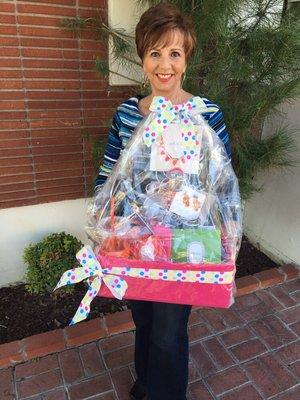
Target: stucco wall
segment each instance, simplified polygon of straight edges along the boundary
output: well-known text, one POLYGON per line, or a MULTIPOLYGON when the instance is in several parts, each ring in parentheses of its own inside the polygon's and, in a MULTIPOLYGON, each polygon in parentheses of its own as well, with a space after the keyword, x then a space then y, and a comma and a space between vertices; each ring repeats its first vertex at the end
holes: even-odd
POLYGON ((55 202, 30 206, 19 207, 0 210, 0 225, 1 229, 0 252, 0 264, 1 268, 0 279, 0 286, 23 280, 25 271, 25 267, 22 260, 22 255, 24 247, 30 243, 35 243, 39 241, 46 235, 51 233, 64 231, 73 234, 84 243, 88 243, 88 239, 84 232, 84 228, 86 221, 86 212, 87 200, 83 199, 55 202))
MULTIPOLYGON (((258 185, 263 185, 262 191, 258 193, 246 204, 245 213, 245 229, 246 233, 253 242, 259 243, 260 247, 265 250, 275 259, 294 262, 300 265, 300 150, 298 150, 296 156, 299 161, 299 165, 288 170, 272 171, 260 175, 257 180, 258 185)), ((298 129, 298 133, 294 133, 298 149, 300 149, 300 137, 299 133, 300 119, 300 100, 289 104, 287 103, 282 106, 282 114, 275 114, 266 121, 264 129, 264 136, 270 135, 274 130, 275 127, 281 124, 289 124, 291 128, 298 129)))

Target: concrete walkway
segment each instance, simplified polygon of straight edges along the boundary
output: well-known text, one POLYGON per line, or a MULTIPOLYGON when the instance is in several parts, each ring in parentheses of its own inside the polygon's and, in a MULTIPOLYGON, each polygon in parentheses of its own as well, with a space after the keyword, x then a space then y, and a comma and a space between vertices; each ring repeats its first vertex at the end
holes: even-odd
MULTIPOLYGON (((228 310, 197 309, 192 312, 189 323, 190 347, 189 381, 188 400, 257 400, 261 399, 284 400, 300 400, 300 344, 299 340, 300 330, 300 281, 295 279, 276 286, 237 298, 235 304, 228 310)), ((128 391, 133 383, 135 374, 133 364, 134 342, 134 332, 126 332, 24 363, 0 371, 0 400, 19 399, 42 400, 77 400, 81 399, 106 400, 128 400, 128 391)))

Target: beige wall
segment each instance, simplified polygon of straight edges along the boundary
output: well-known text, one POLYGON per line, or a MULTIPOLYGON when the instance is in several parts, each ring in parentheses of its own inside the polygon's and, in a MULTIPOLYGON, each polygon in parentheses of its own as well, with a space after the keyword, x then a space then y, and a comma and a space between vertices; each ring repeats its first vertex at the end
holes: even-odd
POLYGON ((31 243, 36 243, 48 234, 62 232, 73 234, 85 244, 88 244, 88 239, 84 231, 84 227, 86 223, 86 213, 87 201, 84 199, 56 202, 31 206, 11 208, 0 210, 0 225, 1 229, 0 252, 0 264, 1 268, 0 275, 0 286, 23 280, 25 271, 25 266, 22 260, 22 256, 24 247, 31 243))
MULTIPOLYGON (((109 26, 123 30, 128 34, 134 37, 135 27, 140 18, 141 14, 149 7, 139 5, 136 0, 108 0, 108 18, 109 26)), ((110 73, 109 78, 109 83, 112 85, 131 85, 135 84, 132 80, 124 78, 129 77, 137 81, 141 81, 143 74, 142 68, 135 65, 136 64, 125 65, 114 58, 112 52, 112 42, 109 45, 109 64, 110 70, 121 74, 123 77, 116 74, 110 73)), ((140 62, 138 56, 136 56, 136 61, 140 62)))
POLYGON ((262 191, 257 194, 246 204, 245 213, 245 231, 251 241, 259 243, 260 247, 270 254, 275 259, 286 261, 290 261, 300 264, 300 137, 299 133, 300 121, 300 99, 290 104, 284 104, 282 107, 283 115, 274 115, 266 121, 264 131, 264 136, 271 134, 276 126, 282 123, 288 124, 294 128, 298 128, 298 132, 295 137, 298 148, 296 155, 299 160, 299 165, 289 170, 277 172, 272 171, 260 175, 256 182, 260 185, 263 185, 262 191))

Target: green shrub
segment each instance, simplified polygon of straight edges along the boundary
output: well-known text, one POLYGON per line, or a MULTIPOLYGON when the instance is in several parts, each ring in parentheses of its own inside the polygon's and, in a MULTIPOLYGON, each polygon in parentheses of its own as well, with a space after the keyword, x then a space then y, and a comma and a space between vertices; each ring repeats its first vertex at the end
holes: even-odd
MULTIPOLYGON (((26 282, 26 290, 32 293, 36 293, 40 294, 45 293, 51 293, 55 287, 64 271, 69 269, 80 266, 76 259, 76 254, 83 245, 78 239, 71 235, 63 232, 48 235, 36 244, 31 244, 24 248, 23 259, 28 268, 25 276, 26 282)), ((71 293, 74 289, 73 285, 62 288, 63 292, 71 293)))

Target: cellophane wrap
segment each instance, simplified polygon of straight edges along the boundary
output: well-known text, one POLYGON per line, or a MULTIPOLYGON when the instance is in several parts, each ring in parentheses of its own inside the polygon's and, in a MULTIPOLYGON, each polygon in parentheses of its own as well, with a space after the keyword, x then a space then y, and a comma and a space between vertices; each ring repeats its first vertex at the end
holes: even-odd
MULTIPOLYGON (((94 252, 102 267, 124 278, 128 285, 125 298, 160 301, 207 306, 228 307, 233 301, 235 262, 241 240, 241 205, 238 182, 223 143, 202 115, 208 108, 200 97, 193 97, 186 104, 174 105, 163 97, 155 97, 150 108, 151 112, 137 127, 103 186, 98 189, 88 209, 88 234, 95 244, 94 252)), ((103 286, 98 295, 112 297, 111 292, 103 286)))

